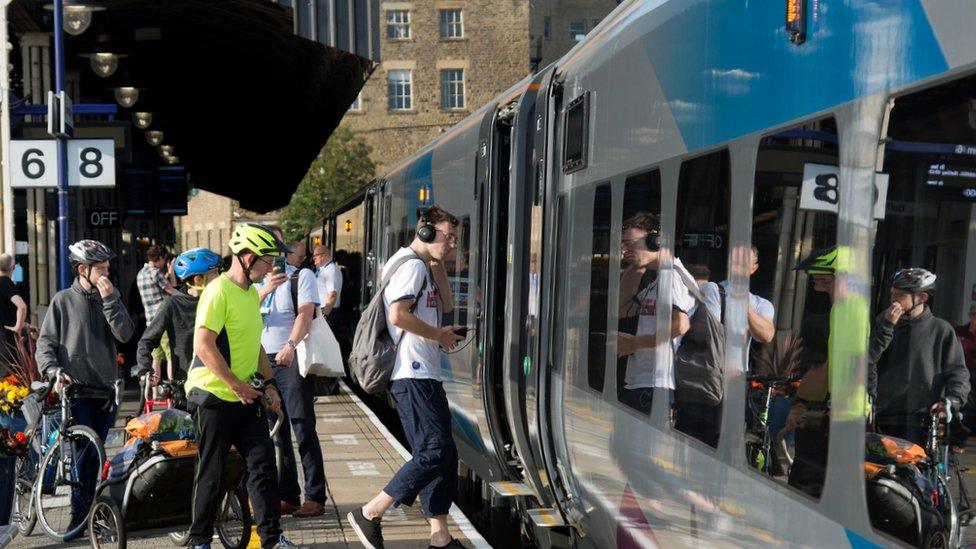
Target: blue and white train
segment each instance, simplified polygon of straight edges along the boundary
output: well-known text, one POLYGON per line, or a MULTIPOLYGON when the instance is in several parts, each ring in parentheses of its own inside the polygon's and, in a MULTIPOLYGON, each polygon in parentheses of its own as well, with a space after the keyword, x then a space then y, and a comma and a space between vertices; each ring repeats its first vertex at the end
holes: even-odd
MULTIPOLYGON (((749 310, 757 296, 772 302, 775 339, 764 347, 780 360, 806 318, 828 311, 830 299, 812 289, 795 264, 813 250, 835 244, 843 253, 828 338, 839 341, 887 305, 886 276, 901 266, 924 266, 940 275, 932 312, 955 325, 966 324, 976 283, 976 0, 636 0, 623 3, 566 56, 506 91, 384 175, 343 209, 355 207, 364 224, 363 253, 363 301, 368 300, 384 260, 410 241, 418 207, 438 203, 462 220, 457 256, 449 269, 457 308, 450 322, 471 327, 467 341, 441 358, 462 464, 462 503, 479 519, 492 521, 496 545, 505 545, 506 523, 541 546, 617 547, 750 546, 866 547, 898 543, 872 526, 865 495, 864 418, 853 396, 864 386, 864 349, 831 349, 829 359, 849 362, 830 371, 831 408, 826 480, 817 499, 786 484, 785 477, 760 473, 747 461, 747 373, 770 365, 750 328, 749 310), (727 286, 724 385, 716 448, 674 429, 667 380, 673 377, 671 343, 662 340, 653 349, 659 382, 648 413, 621 402, 629 360, 617 353, 627 322, 621 305, 634 297, 621 294, 623 223, 641 211, 659 218, 664 260, 655 276, 669 281, 675 257, 727 286)), ((672 296, 641 303, 661 334, 670 332, 672 296)))

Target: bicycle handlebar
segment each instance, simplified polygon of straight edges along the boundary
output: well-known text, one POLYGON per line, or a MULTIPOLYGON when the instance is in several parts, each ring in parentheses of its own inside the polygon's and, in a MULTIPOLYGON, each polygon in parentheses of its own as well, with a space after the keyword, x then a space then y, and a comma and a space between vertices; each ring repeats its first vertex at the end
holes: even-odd
POLYGON ((747 375, 746 380, 750 382, 758 382, 768 386, 772 385, 772 386, 789 384, 800 379, 800 373, 792 373, 785 376, 752 375, 747 375))
POLYGON ((275 414, 276 420, 272 427, 270 431, 270 435, 273 440, 277 435, 282 425, 283 421, 283 416, 280 412, 276 412, 269 410, 269 412, 275 414))

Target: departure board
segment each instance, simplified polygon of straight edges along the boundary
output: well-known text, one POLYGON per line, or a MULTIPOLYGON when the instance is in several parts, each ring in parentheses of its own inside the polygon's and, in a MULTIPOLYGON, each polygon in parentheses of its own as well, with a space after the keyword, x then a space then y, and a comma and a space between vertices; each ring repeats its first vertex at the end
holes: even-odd
POLYGON ((965 201, 976 202, 976 164, 965 164, 941 162, 936 162, 928 165, 924 180, 925 194, 928 198, 946 201, 965 201))

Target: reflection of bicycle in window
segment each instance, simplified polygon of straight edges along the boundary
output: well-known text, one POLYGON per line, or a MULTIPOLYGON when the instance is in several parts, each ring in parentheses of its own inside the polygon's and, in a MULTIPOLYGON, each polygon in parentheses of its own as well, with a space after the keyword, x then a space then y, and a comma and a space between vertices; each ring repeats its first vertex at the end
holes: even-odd
POLYGON ((29 454, 18 471, 16 504, 18 516, 18 528, 25 533, 30 533, 36 519, 48 535, 59 542, 74 538, 84 527, 93 500, 100 467, 105 462, 105 452, 102 441, 91 427, 75 424, 71 412, 70 397, 83 387, 79 384, 63 382, 62 372, 58 370, 56 376, 45 385, 35 387, 37 398, 32 405, 36 411, 53 390, 58 396, 57 404, 46 408, 39 414, 33 414, 28 429, 30 436, 29 454))
POLYGON ((794 373, 783 376, 748 375, 749 391, 747 398, 750 414, 750 420, 746 435, 746 448, 748 463, 753 467, 771 476, 782 475, 785 471, 780 459, 789 460, 789 454, 780 434, 770 432, 770 412, 775 395, 790 396, 798 384, 799 374, 794 373))
POLYGON ((866 435, 865 466, 868 509, 873 527, 919 547, 958 547, 961 541, 960 534, 961 526, 969 522, 973 514, 962 477, 962 471, 950 449, 949 425, 954 411, 946 399, 946 414, 926 409, 919 412, 920 416, 927 418, 925 449, 907 440, 870 432, 866 435), (958 498, 952 492, 953 479, 959 483, 958 498))

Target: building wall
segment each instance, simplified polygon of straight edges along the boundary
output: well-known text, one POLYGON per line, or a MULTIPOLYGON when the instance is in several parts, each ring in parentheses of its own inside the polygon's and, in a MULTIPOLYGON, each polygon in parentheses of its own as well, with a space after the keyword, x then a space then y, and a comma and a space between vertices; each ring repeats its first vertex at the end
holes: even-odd
POLYGON ((398 160, 410 154, 529 73, 529 2, 522 0, 418 0, 411 2, 381 2, 380 7, 380 45, 383 62, 367 83, 362 92, 359 111, 350 111, 342 121, 373 147, 378 173, 382 173, 398 160), (406 112, 388 109, 388 72, 394 69, 409 69, 413 71, 413 108, 406 112), (464 70, 465 108, 456 110, 441 109, 440 69, 459 68, 464 70), (440 9, 461 9, 463 20, 463 39, 440 39, 440 9), (410 10, 410 37, 406 39, 391 39, 387 37, 386 21, 389 10, 410 10))
POLYGON ((188 202, 188 215, 180 217, 180 249, 184 250, 197 247, 208 247, 223 256, 230 253, 227 243, 233 229, 235 202, 229 198, 206 191, 199 190, 196 195, 191 197, 188 202))
POLYGON ((532 46, 531 55, 539 60, 538 69, 543 68, 562 56, 578 43, 569 29, 572 21, 580 21, 584 23, 583 29, 588 33, 608 14, 619 4, 619 0, 534 0, 530 23, 532 46), (546 34, 547 25, 549 29, 548 37, 546 34))

